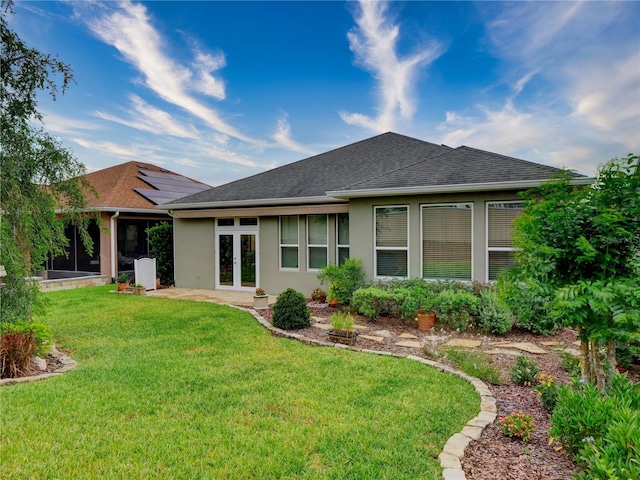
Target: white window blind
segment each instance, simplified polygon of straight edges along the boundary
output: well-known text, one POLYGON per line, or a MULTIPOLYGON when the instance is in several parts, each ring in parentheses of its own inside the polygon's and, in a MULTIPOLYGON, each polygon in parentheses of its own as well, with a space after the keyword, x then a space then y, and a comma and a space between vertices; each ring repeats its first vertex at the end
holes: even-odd
POLYGON ((375 256, 376 276, 381 277, 408 277, 408 207, 404 206, 395 206, 393 207, 375 207, 375 256))
POLYGON ((297 269, 299 266, 298 243, 298 216, 280 216, 280 264, 281 268, 286 268, 297 269))
POLYGON ((349 213, 340 213, 336 215, 337 249, 337 264, 342 265, 349 256, 349 247, 350 243, 349 238, 349 213))
POLYGON ((510 269, 514 266, 513 229, 513 221, 523 213, 523 206, 521 202, 492 202, 487 204, 487 236, 488 280, 496 280, 500 272, 510 269))
POLYGON ((308 269, 319 269, 327 265, 328 259, 328 226, 327 215, 307 215, 308 257, 308 269))
POLYGON ((472 204, 448 204, 444 205, 422 205, 422 238, 423 256, 422 261, 422 278, 467 280, 471 280, 472 274, 472 204))

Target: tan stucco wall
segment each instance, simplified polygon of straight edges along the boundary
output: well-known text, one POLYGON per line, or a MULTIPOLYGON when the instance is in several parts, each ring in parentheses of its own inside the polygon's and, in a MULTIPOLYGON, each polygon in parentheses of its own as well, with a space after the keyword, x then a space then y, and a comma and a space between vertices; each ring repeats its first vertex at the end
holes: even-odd
POLYGON ((363 259, 367 280, 374 280, 374 206, 409 205, 409 277, 414 278, 421 276, 421 235, 420 206, 426 204, 453 203, 473 203, 473 264, 472 273, 473 279, 482 282, 486 281, 486 255, 485 202, 490 201, 520 200, 515 192, 482 192, 480 193, 428 195, 416 196, 383 197, 372 199, 355 199, 350 201, 350 256, 363 259))
POLYGON ((177 287, 193 288, 214 289, 215 284, 214 277, 214 224, 213 219, 174 219, 174 255, 175 281, 177 287))
MULTIPOLYGON (((279 269, 279 217, 260 217, 260 270, 259 285, 270 294, 276 295, 290 287, 295 289, 308 297, 313 289, 319 287, 327 289, 327 285, 322 286, 317 278, 319 272, 315 270, 307 270, 306 216, 301 215, 298 222, 299 230, 299 269, 295 271, 279 269)), ((329 214, 328 218, 329 252, 329 263, 335 263, 336 253, 335 215, 329 214)))

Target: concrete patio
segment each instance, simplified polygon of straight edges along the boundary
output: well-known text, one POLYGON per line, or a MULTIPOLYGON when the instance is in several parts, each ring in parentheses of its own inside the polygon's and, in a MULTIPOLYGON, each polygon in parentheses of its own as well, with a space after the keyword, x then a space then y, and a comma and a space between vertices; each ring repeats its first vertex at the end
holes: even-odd
MULTIPOLYGON (((167 288, 147 291, 145 295, 149 296, 190 300, 252 307, 253 305, 253 291, 247 291, 213 290, 169 287, 171 288, 167 288)), ((270 305, 274 304, 278 296, 270 295, 268 301, 270 305)))

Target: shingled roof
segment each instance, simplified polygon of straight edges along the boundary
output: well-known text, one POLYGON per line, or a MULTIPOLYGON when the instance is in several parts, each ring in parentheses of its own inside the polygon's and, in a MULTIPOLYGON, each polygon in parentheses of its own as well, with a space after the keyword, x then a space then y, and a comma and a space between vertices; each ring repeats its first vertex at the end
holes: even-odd
POLYGON ((87 196, 87 202, 89 207, 100 210, 109 210, 121 208, 146 210, 155 209, 156 205, 180 198, 204 190, 209 190, 210 186, 167 170, 156 165, 132 161, 86 174, 86 178, 91 183, 98 193, 98 198, 90 192, 87 196))
MULTIPOLYGON (((355 196, 360 192, 372 192, 383 194, 385 190, 394 191, 400 189, 427 190, 437 187, 518 183, 533 181, 544 181, 560 173, 560 169, 463 146, 452 148, 389 132, 312 157, 167 203, 165 207, 192 208, 208 205, 231 205, 263 200, 267 203, 274 203, 280 200, 289 202, 298 200, 302 203, 328 201, 355 196)), ((579 174, 571 173, 576 177, 587 178, 579 174)))

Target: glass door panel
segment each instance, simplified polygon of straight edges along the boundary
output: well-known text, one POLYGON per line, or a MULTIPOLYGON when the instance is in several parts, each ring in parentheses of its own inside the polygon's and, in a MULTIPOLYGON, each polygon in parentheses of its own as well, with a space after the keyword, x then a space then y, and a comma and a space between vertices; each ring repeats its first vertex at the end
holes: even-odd
POLYGON ((218 260, 219 268, 219 273, 218 284, 221 286, 234 286, 234 234, 219 234, 219 256, 218 260))
POLYGON ((256 287, 256 234, 242 234, 240 237, 240 266, 241 270, 240 274, 242 287, 256 287))

